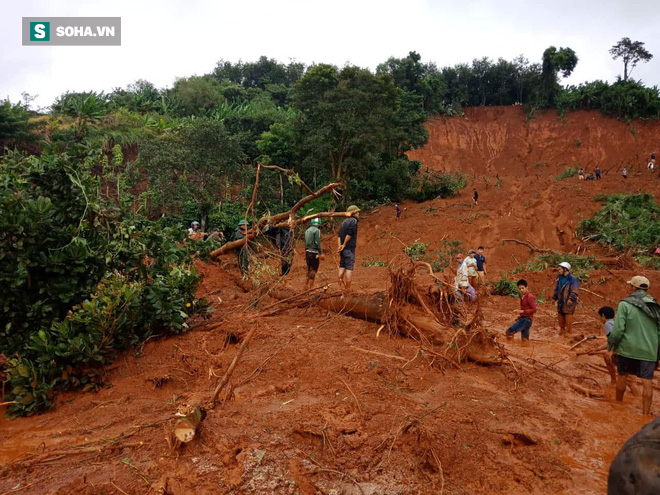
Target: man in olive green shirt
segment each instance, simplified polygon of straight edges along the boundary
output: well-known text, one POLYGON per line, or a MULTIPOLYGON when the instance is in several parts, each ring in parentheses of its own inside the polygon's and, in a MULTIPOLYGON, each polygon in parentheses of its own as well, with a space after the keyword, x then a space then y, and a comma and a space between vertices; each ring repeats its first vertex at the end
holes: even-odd
POLYGON ((616 357, 618 375, 616 385, 616 400, 622 402, 626 386, 627 375, 631 374, 641 378, 643 383, 642 408, 644 415, 649 415, 652 401, 653 389, 653 374, 658 365, 660 322, 660 308, 655 299, 648 294, 649 282, 647 278, 642 276, 635 276, 628 282, 635 289, 632 294, 620 302, 612 330, 608 337, 608 348, 616 357))
POLYGON ((321 233, 319 227, 322 224, 320 218, 314 218, 311 222, 312 225, 305 231, 306 262, 308 271, 307 274, 306 289, 310 289, 313 288, 316 274, 319 268, 319 259, 326 259, 322 252, 321 243, 321 233))

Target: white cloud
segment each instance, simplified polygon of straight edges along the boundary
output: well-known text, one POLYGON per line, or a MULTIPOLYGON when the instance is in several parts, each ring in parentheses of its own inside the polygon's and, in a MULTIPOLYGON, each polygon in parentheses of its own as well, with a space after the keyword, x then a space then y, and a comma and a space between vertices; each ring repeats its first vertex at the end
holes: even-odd
POLYGON ((110 1, 52 0, 24 0, 4 5, 0 28, 0 97, 9 96, 16 101, 22 91, 41 95, 36 104, 48 105, 65 90, 110 90, 141 78, 149 80, 160 87, 173 84, 174 78, 210 72, 218 60, 254 60, 263 55, 285 62, 292 58, 305 63, 324 62, 340 65, 348 62, 373 69, 390 56, 404 56, 411 50, 419 51, 425 61, 435 61, 440 67, 484 57, 510 59, 522 53, 532 61, 540 61, 543 50, 551 45, 572 47, 581 61, 568 81, 573 84, 595 79, 614 80, 621 71, 621 64, 611 60, 608 49, 624 35, 643 42, 657 58, 636 68, 632 75, 650 85, 660 84, 660 39, 657 35, 656 6, 654 0, 587 0, 580 2, 564 0, 538 5, 522 0, 465 2, 421 0, 336 0, 332 3, 313 0, 247 0, 242 2, 222 0, 116 0, 110 1), (120 16, 122 20, 122 47, 22 47, 20 29, 22 16, 120 16))

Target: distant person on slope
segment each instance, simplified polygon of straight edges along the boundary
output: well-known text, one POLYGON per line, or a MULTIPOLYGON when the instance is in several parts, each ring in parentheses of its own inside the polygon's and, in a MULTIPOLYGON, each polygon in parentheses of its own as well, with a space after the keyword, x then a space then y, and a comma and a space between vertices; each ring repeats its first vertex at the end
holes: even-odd
POLYGON ((631 295, 622 300, 619 304, 613 327, 608 338, 608 349, 615 353, 618 375, 616 385, 616 400, 622 402, 626 387, 627 375, 634 375, 642 379, 643 386, 642 397, 642 411, 645 416, 649 416, 653 394, 653 379, 654 371, 658 367, 659 351, 660 307, 655 299, 648 294, 649 280, 642 276, 635 276, 628 282, 634 289, 631 295))
POLYGON ((395 206, 396 212, 396 219, 399 220, 400 220, 401 214, 401 209, 397 202, 394 206, 395 206))
POLYGON ((470 286, 474 287, 478 287, 478 272, 477 274, 478 267, 478 263, 475 257, 477 251, 470 249, 468 255, 464 262, 467 267, 468 271, 468 281, 470 286))
POLYGON ((478 193, 476 189, 474 189, 473 198, 474 204, 477 205, 478 205, 478 197, 479 197, 478 193))
POLYGON ((314 285, 315 277, 319 268, 320 260, 325 259, 321 246, 321 233, 319 227, 321 225, 321 221, 318 217, 311 220, 311 225, 305 232, 305 244, 306 254, 307 274, 306 289, 311 289, 314 285))
POLYGON ((347 212, 353 215, 343 221, 338 233, 338 252, 340 256, 339 269, 339 280, 346 290, 350 290, 352 279, 352 273, 354 268, 356 255, 355 254, 358 230, 358 222, 360 210, 357 206, 352 205, 347 208, 347 212))
POLYGON ((532 325, 533 315, 537 312, 537 308, 534 296, 531 293, 528 288, 528 282, 524 279, 520 279, 517 283, 518 289, 520 293, 520 310, 515 311, 518 315, 518 317, 514 323, 506 332, 507 340, 513 340, 515 334, 520 332, 523 344, 528 344, 529 341, 530 329, 532 325))
POLYGON ((560 335, 571 332, 572 328, 573 318, 578 299, 579 283, 577 279, 570 273, 571 269, 571 265, 567 262, 562 262, 558 264, 559 270, 559 274, 553 296, 553 300, 557 302, 558 319, 560 330, 560 335))
POLYGON ((600 180, 601 178, 601 170, 599 166, 596 166, 595 171, 595 176, 596 180, 600 180))
POLYGON ((624 167, 622 170, 622 177, 625 179, 627 179, 627 173, 628 173, 626 168, 624 167))
POLYGON ((477 263, 477 268, 478 282, 477 286, 481 286, 485 284, 486 268, 486 258, 484 255, 484 246, 479 246, 477 250, 477 254, 475 256, 477 263))
POLYGON ((583 180, 585 179, 584 170, 583 168, 580 168, 578 172, 578 174, 579 180, 583 180))

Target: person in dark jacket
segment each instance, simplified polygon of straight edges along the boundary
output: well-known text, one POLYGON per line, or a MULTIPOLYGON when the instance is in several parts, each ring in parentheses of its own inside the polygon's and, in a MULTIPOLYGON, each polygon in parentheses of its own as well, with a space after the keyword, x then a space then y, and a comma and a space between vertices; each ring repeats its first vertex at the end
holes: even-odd
POLYGON ((288 227, 280 227, 276 228, 271 225, 264 231, 264 235, 270 239, 280 252, 281 264, 281 276, 286 276, 290 271, 293 260, 293 250, 294 238, 292 230, 288 227))
POLYGON ((358 226, 358 222, 360 210, 357 206, 352 205, 347 208, 347 212, 353 214, 348 218, 343 221, 338 233, 338 252, 340 256, 339 269, 339 280, 346 290, 350 289, 352 281, 352 274, 355 262, 355 252, 357 240, 358 226))
POLYGON ((571 332, 572 328, 573 318, 578 299, 579 286, 579 282, 571 273, 571 265, 567 262, 562 262, 558 264, 559 270, 559 274, 553 296, 553 300, 557 302, 558 319, 560 330, 560 335, 571 332))

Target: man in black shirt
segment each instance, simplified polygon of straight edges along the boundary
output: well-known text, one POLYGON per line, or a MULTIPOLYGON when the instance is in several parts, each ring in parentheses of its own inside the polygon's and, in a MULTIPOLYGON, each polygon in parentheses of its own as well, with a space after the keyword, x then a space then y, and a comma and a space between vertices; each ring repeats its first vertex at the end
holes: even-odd
POLYGON ((339 271, 339 277, 340 283, 344 285, 345 289, 349 290, 351 285, 352 277, 352 272, 354 268, 355 260, 355 255, 358 227, 358 221, 360 209, 356 205, 352 205, 347 208, 347 212, 353 215, 342 222, 338 235, 338 252, 340 256, 339 271))
POLYGON ((486 268, 486 259, 484 255, 484 247, 479 245, 475 258, 477 262, 477 285, 481 286, 485 284, 486 268))

